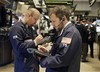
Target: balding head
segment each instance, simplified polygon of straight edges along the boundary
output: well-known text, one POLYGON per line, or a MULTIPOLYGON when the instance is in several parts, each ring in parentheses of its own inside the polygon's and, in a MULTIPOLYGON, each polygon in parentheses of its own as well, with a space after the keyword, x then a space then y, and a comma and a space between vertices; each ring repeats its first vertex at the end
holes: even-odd
POLYGON ((35 16, 39 17, 40 15, 40 13, 37 9, 33 8, 29 8, 27 11, 28 14, 32 16, 35 16))
POLYGON ((23 21, 30 26, 33 26, 35 23, 36 25, 36 23, 40 16, 40 12, 36 9, 34 8, 30 8, 25 12, 24 16, 23 21))

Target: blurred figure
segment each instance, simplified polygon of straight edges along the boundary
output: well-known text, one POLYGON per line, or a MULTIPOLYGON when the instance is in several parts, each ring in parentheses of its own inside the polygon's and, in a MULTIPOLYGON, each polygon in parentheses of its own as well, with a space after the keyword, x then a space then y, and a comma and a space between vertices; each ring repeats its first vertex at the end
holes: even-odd
POLYGON ((88 50, 88 39, 89 31, 88 33, 86 26, 85 28, 86 20, 85 18, 80 18, 80 20, 76 25, 76 27, 79 31, 81 35, 82 39, 82 62, 88 62, 87 58, 88 50))
POLYGON ((13 14, 12 25, 17 24, 19 20, 18 16, 14 15, 13 14))
POLYGON ((88 19, 87 22, 88 26, 87 24, 87 29, 89 32, 88 43, 90 47, 90 55, 93 59, 94 57, 94 45, 96 32, 96 28, 95 27, 92 23, 92 19, 88 19))
POLYGON ((87 30, 86 23, 87 22, 85 18, 84 18, 79 22, 81 23, 83 28, 82 35, 82 62, 88 62, 87 58, 88 52, 88 41, 89 31, 87 30))
MULTIPOLYGON (((74 24, 71 23, 71 21, 69 21, 70 12, 69 11, 65 6, 57 6, 51 10, 50 15, 50 19, 53 26, 56 30, 57 30, 58 34, 54 39, 54 42, 50 53, 51 55, 40 59, 40 64, 42 67, 46 67, 46 72, 80 72, 80 65, 81 49, 82 43, 80 34, 79 32, 74 25, 74 24)), ((43 52, 48 52, 45 49, 45 47, 41 46, 40 45, 39 50, 43 52)))
POLYGON ((30 48, 37 48, 38 43, 42 40, 42 36, 40 35, 37 36, 36 32, 34 32, 36 31, 32 29, 32 26, 34 26, 39 18, 40 17, 40 13, 37 9, 33 8, 29 8, 31 9, 28 9, 21 20, 11 27, 11 29, 9 35, 10 40, 13 47, 14 53, 14 72, 39 72, 39 65, 38 58, 33 54, 28 53, 27 49, 30 48))

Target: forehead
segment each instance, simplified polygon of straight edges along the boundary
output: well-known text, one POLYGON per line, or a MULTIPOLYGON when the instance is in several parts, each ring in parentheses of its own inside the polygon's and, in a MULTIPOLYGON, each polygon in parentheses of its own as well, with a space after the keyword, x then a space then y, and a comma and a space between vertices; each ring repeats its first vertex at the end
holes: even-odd
POLYGON ((52 17, 56 17, 56 15, 54 14, 52 14, 51 13, 50 18, 52 17))
POLYGON ((41 16, 38 14, 34 14, 33 17, 38 18, 41 16))
POLYGON ((33 8, 32 8, 28 10, 27 9, 27 14, 32 15, 30 16, 35 16, 33 15, 38 16, 40 15, 40 12, 37 10, 33 8))
POLYGON ((50 17, 51 20, 58 18, 55 14, 51 14, 50 17))
POLYGON ((40 16, 40 12, 38 11, 34 11, 34 13, 33 14, 37 16, 40 16))
POLYGON ((32 15, 37 21, 40 17, 40 13, 35 13, 32 15))

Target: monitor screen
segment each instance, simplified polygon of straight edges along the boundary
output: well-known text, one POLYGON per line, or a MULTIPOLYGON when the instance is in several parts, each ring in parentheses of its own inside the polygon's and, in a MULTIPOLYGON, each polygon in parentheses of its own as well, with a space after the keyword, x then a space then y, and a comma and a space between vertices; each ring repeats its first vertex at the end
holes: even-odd
POLYGON ((45 0, 45 3, 48 5, 72 5, 73 3, 73 1, 71 0, 45 0))

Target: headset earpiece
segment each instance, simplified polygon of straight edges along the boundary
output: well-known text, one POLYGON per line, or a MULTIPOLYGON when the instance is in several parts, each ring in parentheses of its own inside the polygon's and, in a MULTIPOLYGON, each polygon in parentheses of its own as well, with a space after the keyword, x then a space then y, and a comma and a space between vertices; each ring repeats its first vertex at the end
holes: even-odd
POLYGON ((62 18, 61 21, 65 21, 65 18, 62 18))
POLYGON ((63 24, 63 21, 65 21, 65 18, 61 18, 60 23, 55 27, 59 27, 58 26, 63 24))

